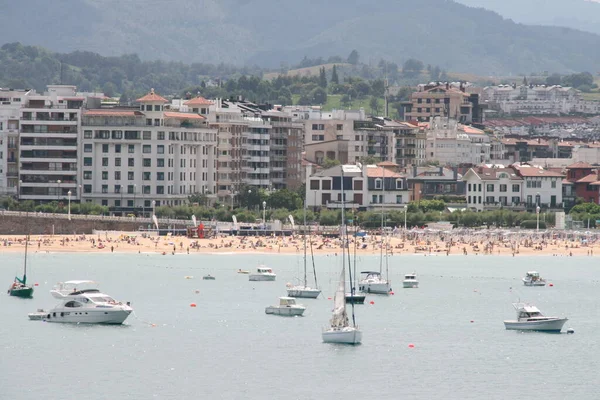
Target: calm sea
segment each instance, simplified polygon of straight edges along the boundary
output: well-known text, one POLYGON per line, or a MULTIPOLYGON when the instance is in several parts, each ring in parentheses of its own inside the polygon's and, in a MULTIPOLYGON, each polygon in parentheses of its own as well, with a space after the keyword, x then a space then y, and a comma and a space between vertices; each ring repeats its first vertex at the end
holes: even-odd
MULTIPOLYGON (((599 303, 600 271, 596 258, 449 256, 393 256, 389 265, 395 296, 368 296, 366 305, 356 307, 357 321, 364 333, 362 345, 353 347, 322 344, 320 331, 328 322, 341 256, 317 256, 318 281, 325 295, 317 300, 304 299, 307 310, 303 318, 289 318, 265 315, 264 308, 285 294, 285 282, 293 282, 300 272, 300 257, 294 256, 112 254, 31 254, 29 280, 39 283, 32 301, 0 295, 0 399, 321 399, 345 398, 410 399, 598 399, 600 308, 599 303), (29 321, 26 313, 56 305, 49 291, 56 282, 75 279, 97 280, 102 290, 120 300, 131 301, 136 313, 122 326, 78 326, 29 321), (519 299, 536 304, 545 314, 569 317, 564 329, 575 328, 575 334, 522 333, 504 330, 503 320, 515 318, 511 302, 519 299), (247 275, 236 274, 237 268, 254 269, 260 262, 270 266, 278 274, 276 282, 249 282, 247 275), (543 288, 523 287, 519 278, 534 268, 555 285, 543 288), (421 284, 419 289, 401 289, 402 274, 416 271, 421 284), (207 272, 217 277, 214 282, 201 279, 207 272)), ((0 255, 0 276, 7 287, 23 262, 20 254, 0 255)), ((359 257, 359 270, 379 269, 378 257, 359 257)))

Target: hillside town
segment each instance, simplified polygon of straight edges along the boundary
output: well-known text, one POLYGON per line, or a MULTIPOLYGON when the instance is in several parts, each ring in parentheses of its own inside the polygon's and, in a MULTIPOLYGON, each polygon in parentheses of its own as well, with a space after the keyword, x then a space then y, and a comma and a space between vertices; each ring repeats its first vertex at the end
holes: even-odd
POLYGON ((463 209, 481 211, 501 208, 519 211, 568 210, 579 200, 598 204, 600 189, 600 116, 600 103, 583 100, 577 89, 559 86, 531 85, 521 84, 478 87, 465 82, 433 82, 416 86, 399 119, 388 118, 386 109, 382 115, 369 115, 365 109, 324 111, 320 106, 285 106, 252 103, 243 99, 210 99, 189 95, 186 99, 162 95, 153 90, 125 106, 101 93, 80 92, 71 85, 48 85, 45 93, 22 89, 0 89, 0 195, 40 203, 62 201, 96 204, 107 207, 112 215, 150 215, 153 207, 186 205, 191 194, 202 194, 212 203, 243 206, 236 197, 248 187, 271 192, 283 189, 298 190, 305 184, 307 207, 337 209, 343 197, 347 206, 365 211, 375 207, 402 208, 411 202, 441 198, 463 209))

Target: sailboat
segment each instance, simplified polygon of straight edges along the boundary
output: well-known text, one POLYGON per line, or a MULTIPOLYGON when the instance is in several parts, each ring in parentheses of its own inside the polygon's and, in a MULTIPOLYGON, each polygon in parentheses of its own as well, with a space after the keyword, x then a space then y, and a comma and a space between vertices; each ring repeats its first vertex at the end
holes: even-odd
POLYGON ((27 252, 28 248, 29 236, 27 236, 26 240, 25 249, 24 266, 24 270, 22 279, 16 276, 14 281, 11 285, 8 290, 8 295, 12 296, 24 298, 32 298, 34 289, 26 283, 27 279, 26 275, 27 271, 27 252))
MULTIPOLYGON (((342 268, 338 286, 334 298, 334 305, 333 314, 330 322, 330 326, 322 332, 322 338, 324 343, 359 344, 362 340, 362 333, 357 327, 354 311, 354 304, 351 302, 352 318, 352 324, 350 324, 346 308, 346 298, 345 251, 342 251, 342 268)), ((343 165, 342 168, 342 210, 341 214, 342 220, 342 232, 343 244, 347 239, 346 223, 344 211, 345 205, 344 201, 343 178, 343 165)), ((349 267, 349 279, 352 283, 352 271, 349 267)), ((351 295, 355 291, 351 288, 351 295)))
MULTIPOLYGON (((378 294, 388 294, 392 291, 389 279, 389 264, 387 254, 387 235, 384 230, 384 202, 383 200, 384 196, 382 196, 381 207, 381 250, 379 272, 375 271, 364 271, 360 273, 364 276, 359 283, 359 290, 363 292, 378 294), (386 279, 382 278, 383 261, 385 257, 386 264, 386 279), (385 249, 385 255, 384 252, 384 247, 385 249)), ((382 166, 382 193, 385 189, 385 170, 382 166)))
MULTIPOLYGON (((314 288, 309 287, 307 283, 307 247, 306 228, 307 224, 306 217, 306 202, 305 200, 304 209, 304 232, 303 236, 304 240, 304 254, 303 258, 304 264, 304 276, 303 285, 300 285, 288 287, 287 292, 289 297, 302 298, 317 298, 321 292, 321 290, 314 288)), ((313 258, 313 271, 315 283, 315 287, 317 287, 317 281, 316 270, 313 258)))
MULTIPOLYGON (((347 303, 356 304, 364 304, 365 298, 366 298, 365 294, 359 293, 355 290, 357 281, 350 282, 351 287, 351 291, 346 293, 345 297, 347 303)), ((353 265, 354 279, 356 280, 357 275, 356 272, 356 268, 357 262, 356 258, 357 246, 357 238, 355 235, 354 242, 354 260, 353 265)), ((350 253, 348 247, 348 256, 350 259, 350 253)))

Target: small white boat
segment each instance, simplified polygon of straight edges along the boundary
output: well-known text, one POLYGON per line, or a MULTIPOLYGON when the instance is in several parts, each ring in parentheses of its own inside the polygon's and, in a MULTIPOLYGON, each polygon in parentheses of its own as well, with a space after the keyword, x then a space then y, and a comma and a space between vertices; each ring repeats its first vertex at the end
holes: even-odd
POLYGON ((295 298, 289 297, 279 297, 280 302, 278 306, 270 306, 266 307, 265 312, 267 314, 279 315, 284 316, 302 316, 306 308, 303 305, 297 304, 295 298))
POLYGON ((207 274, 209 275, 203 276, 203 280, 215 280, 215 277, 210 275, 211 274, 207 274))
POLYGON ((536 271, 531 271, 527 272, 525 277, 522 278, 523 281, 525 286, 544 286, 546 285, 546 281, 540 277, 539 273, 536 271))
POLYGON ((250 272, 250 271, 239 269, 238 269, 237 273, 240 274, 249 274, 250 272))
POLYGON ((126 320, 133 310, 128 303, 124 304, 101 292, 96 288, 85 288, 93 286, 97 288, 97 283, 92 281, 82 280, 75 280, 58 284, 51 292, 52 296, 62 302, 59 305, 48 311, 43 319, 48 322, 73 323, 108 324, 121 324, 126 320))
POLYGON ((517 320, 505 320, 504 322, 506 330, 526 330, 535 331, 556 332, 560 332, 563 326, 568 319, 567 318, 549 317, 544 316, 538 308, 532 305, 528 305, 523 303, 512 303, 517 313, 517 320))
POLYGON ((32 320, 42 320, 46 317, 47 313, 46 311, 42 309, 38 309, 36 312, 30 313, 28 315, 29 319, 32 320))
POLYGON ((390 282, 387 280, 382 278, 381 273, 373 271, 364 271, 360 273, 365 275, 359 282, 359 289, 361 292, 377 294, 389 294, 391 290, 390 282))
POLYGON ((275 281, 276 279, 276 275, 277 274, 273 273, 272 269, 264 266, 259 266, 254 274, 250 274, 249 277, 249 281, 275 281))
POLYGON ((332 327, 322 332, 322 338, 324 343, 354 344, 360 344, 362 340, 362 333, 357 327, 349 326, 336 328, 332 327))
POLYGON ((311 287, 301 285, 297 286, 293 286, 289 283, 286 285, 287 289, 287 293, 289 297, 300 298, 309 298, 313 299, 317 298, 320 294, 321 290, 317 289, 309 288, 311 287))
POLYGON ((413 274, 407 274, 405 275, 405 279, 403 281, 403 288, 418 288, 419 283, 416 277, 416 273, 411 273, 413 274))

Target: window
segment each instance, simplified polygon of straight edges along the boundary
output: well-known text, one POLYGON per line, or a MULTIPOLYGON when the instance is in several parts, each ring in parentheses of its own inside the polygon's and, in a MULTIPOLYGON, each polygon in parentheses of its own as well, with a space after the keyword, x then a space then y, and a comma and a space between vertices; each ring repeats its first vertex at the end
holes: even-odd
POLYGON ((311 180, 310 183, 310 190, 319 190, 319 180, 311 180))
POLYGON ((373 204, 377 204, 377 200, 378 196, 376 195, 372 195, 372 202, 373 204))
POLYGON ((512 187, 512 192, 514 193, 518 193, 520 190, 520 186, 517 184, 513 184, 512 187))
POLYGON ((134 158, 128 158, 128 166, 130 167, 134 167, 135 165, 135 163, 134 158))
POLYGON ((119 130, 113 130, 112 133, 112 138, 118 140, 122 139, 123 137, 123 131, 119 130))
POLYGON ((552 189, 556 188, 556 180, 552 180, 551 183, 551 188, 554 188, 552 189))
POLYGON ((106 168, 109 164, 108 158, 102 158, 102 166, 106 166, 106 168))
POLYGON ((478 191, 481 192, 482 190, 482 184, 478 184, 478 191))
POLYGON ((322 190, 331 190, 331 181, 329 180, 323 180, 322 183, 322 190))
POLYGON ((143 161, 143 166, 146 167, 151 167, 151 159, 147 158, 144 158, 143 161))
POLYGON ((336 130, 338 131, 342 131, 343 129, 343 124, 337 124, 336 126, 336 130))
POLYGON ((102 171, 102 180, 108 180, 108 171, 102 171))
POLYGON ((114 193, 118 194, 121 193, 121 187, 123 186, 119 185, 114 185, 114 193))
POLYGON ((143 172, 143 180, 148 181, 151 179, 151 172, 143 172))
POLYGON ((121 201, 119 200, 114 200, 114 206, 116 207, 120 207, 121 205, 121 201))
POLYGON ((495 200, 493 196, 487 196, 486 199, 486 203, 491 204, 495 204, 495 200))
POLYGON ((114 174, 114 179, 116 180, 120 180, 121 178, 121 172, 119 171, 115 171, 114 174))
POLYGON ((396 195, 396 204, 401 204, 403 203, 402 199, 403 201, 402 195, 396 195))
POLYGON ((102 193, 108 193, 108 185, 102 185, 102 189, 101 187, 102 193))
POLYGON ((133 185, 128 185, 127 188, 127 193, 129 194, 133 194, 135 190, 135 186, 133 185))
POLYGON ((88 184, 87 184, 83 186, 84 192, 85 193, 91 193, 92 191, 92 185, 88 184))
POLYGON ((358 191, 362 191, 363 189, 363 181, 358 179, 354 179, 356 180, 353 180, 353 190, 358 191))
POLYGON ((513 205, 519 205, 520 201, 520 198, 515 196, 516 197, 512 197, 511 201, 513 205))
POLYGON ((115 165, 116 167, 120 167, 121 165, 121 158, 115 158, 115 165))
POLYGON ((143 140, 151 140, 151 131, 143 131, 143 140))
POLYGON ((157 145, 157 154, 164 154, 164 145, 157 145))
POLYGON ((151 192, 151 186, 149 185, 146 185, 142 186, 142 193, 145 194, 150 194, 151 192))
POLYGON ((473 190, 471 189, 471 185, 469 182, 468 187, 468 191, 469 191, 473 190))
MULTIPOLYGON (((159 194, 164 194, 164 186, 157 186, 156 189, 156 193, 159 194)), ((158 206, 158 201, 157 204, 158 206)))
POLYGON ((128 180, 134 180, 134 173, 133 171, 129 171, 128 174, 128 180))
POLYGON ((502 192, 507 192, 507 185, 505 184, 500 184, 499 187, 499 191, 502 192))
POLYGON ((157 139, 160 140, 165 140, 165 132, 158 132, 157 135, 157 139))
POLYGON ((312 124, 312 130, 324 130, 324 124, 312 124))
POLYGON ((84 139, 91 139, 92 137, 92 132, 91 130, 87 130, 85 131, 84 132, 84 139))
POLYGON ((107 144, 103 144, 102 147, 102 153, 108 153, 109 151, 109 145, 107 144))
POLYGON ((85 157, 84 160, 84 166, 92 166, 92 158, 90 157, 85 157))
POLYGON ((151 145, 143 145, 143 153, 146 154, 152 153, 151 152, 151 145))
POLYGON ((104 206, 108 206, 108 200, 103 199, 102 201, 101 199, 101 205, 104 206))
POLYGON ((157 180, 162 181, 164 180, 164 172, 157 172, 157 180))
POLYGON ((315 141, 324 141, 324 135, 312 135, 312 140, 315 141))
POLYGON ((378 179, 375 179, 375 189, 382 189, 382 180, 380 178, 376 178, 378 179))
POLYGON ((494 192, 494 184, 487 184, 486 187, 487 192, 494 192))
POLYGON ((86 180, 91 180, 92 178, 92 171, 84 171, 83 175, 83 179, 86 180))
POLYGON ((128 153, 134 153, 135 149, 135 146, 133 145, 128 145, 128 153))
POLYGON ((157 167, 164 167, 164 159, 160 158, 161 159, 157 159, 157 167))
POLYGON ((402 180, 396 180, 396 189, 400 190, 403 189, 403 184, 402 180))
POLYGON ((115 152, 117 153, 121 153, 121 146, 120 144, 116 144, 115 147, 115 152))
POLYGON ((84 152, 89 153, 93 152, 92 151, 92 144, 84 144, 84 152))
POLYGON ((66 303, 65 302, 65 307, 72 308, 77 308, 82 306, 81 303, 80 303, 76 301, 70 301, 66 303))

